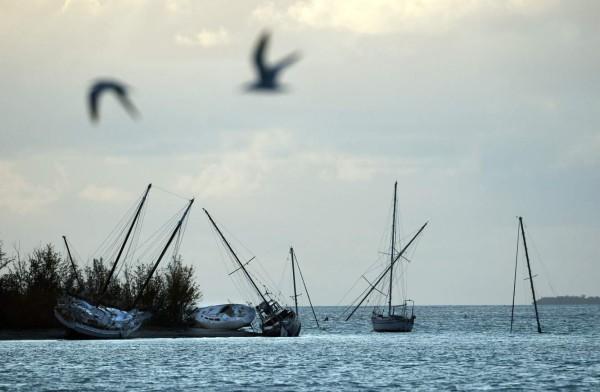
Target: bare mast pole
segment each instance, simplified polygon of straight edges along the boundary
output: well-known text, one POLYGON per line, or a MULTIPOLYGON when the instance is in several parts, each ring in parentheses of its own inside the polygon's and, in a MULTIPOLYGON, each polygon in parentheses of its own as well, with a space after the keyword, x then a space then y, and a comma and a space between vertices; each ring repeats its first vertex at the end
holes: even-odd
POLYGON ((298 297, 296 287, 295 269, 294 254, 293 247, 290 247, 290 254, 292 266, 292 270, 293 284, 294 292, 295 310, 297 315, 299 314, 298 311, 298 303, 297 299, 298 297))
POLYGON ((529 277, 532 293, 536 317, 538 333, 542 333, 538 312, 533 280, 528 253, 528 250, 523 226, 522 217, 519 217, 520 226, 523 240, 529 275, 529 277))
POLYGON ((391 316, 392 312, 392 290, 393 284, 392 280, 393 276, 393 269, 391 267, 394 263, 395 238, 396 211, 397 201, 397 180, 394 186, 394 194, 393 215, 392 226, 391 247, 390 269, 389 296, 388 311, 388 315, 391 316))
POLYGON ((256 291, 264 302, 268 303, 267 299, 264 296, 244 266, 239 259, 237 255, 233 250, 228 242, 212 218, 206 209, 204 209, 205 212, 214 228, 216 229, 222 240, 225 244, 230 252, 234 257, 236 261, 240 267, 244 272, 256 291))
POLYGON ((67 241, 66 236, 63 236, 63 239, 66 247, 70 262, 74 272, 75 276, 76 279, 81 289, 83 287, 82 283, 78 275, 77 269, 72 257, 69 246, 67 241))
POLYGON ((320 325, 310 298, 310 296, 304 280, 303 277, 301 270, 294 252, 294 257, 295 263, 297 267, 302 280, 303 286, 307 295, 308 300, 316 323, 317 327, 320 328, 320 325))
POLYGON ((180 229, 195 199, 191 199, 182 217, 179 221, 177 225, 172 234, 153 267, 148 276, 137 295, 131 307, 133 309, 142 296, 143 292, 149 283, 151 278, 156 270, 159 264, 170 245, 176 235, 180 229))
POLYGON ((145 192, 139 205, 134 218, 131 224, 127 233, 124 241, 114 262, 111 270, 107 278, 103 288, 96 303, 97 306, 100 300, 107 290, 110 281, 113 275, 121 255, 127 243, 129 237, 140 214, 142 208, 144 204, 152 184, 149 184, 145 192))

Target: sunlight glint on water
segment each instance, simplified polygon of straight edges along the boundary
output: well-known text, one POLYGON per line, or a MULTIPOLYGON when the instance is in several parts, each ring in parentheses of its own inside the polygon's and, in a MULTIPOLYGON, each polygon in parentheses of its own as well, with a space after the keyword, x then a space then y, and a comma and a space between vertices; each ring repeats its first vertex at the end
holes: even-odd
POLYGON ((321 319, 329 314, 326 331, 315 329, 309 309, 300 309, 304 327, 300 338, 137 339, 109 341, 0 341, 0 357, 4 361, 0 371, 0 390, 163 390, 167 389, 236 390, 348 390, 378 388, 431 390, 526 389, 546 390, 553 388, 585 390, 600 390, 600 306, 541 306, 543 335, 536 334, 532 307, 518 306, 514 334, 509 334, 511 308, 504 306, 429 306, 414 308, 417 315, 414 331, 409 334, 384 334, 371 332, 368 309, 349 322, 335 321, 342 308, 317 307, 317 314, 321 319))

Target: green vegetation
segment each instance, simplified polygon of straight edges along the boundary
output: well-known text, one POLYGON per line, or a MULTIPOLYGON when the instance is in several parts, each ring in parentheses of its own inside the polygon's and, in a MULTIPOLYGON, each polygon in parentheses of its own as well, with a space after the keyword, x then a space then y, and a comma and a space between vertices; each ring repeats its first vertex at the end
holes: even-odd
MULTIPOLYGON (((122 277, 113 277, 105 294, 100 296, 111 266, 102 259, 94 259, 91 264, 82 268, 76 265, 76 269, 49 244, 42 248, 36 249, 24 259, 19 254, 11 258, 7 257, 0 241, 0 329, 56 328, 61 326, 52 314, 58 296, 65 291, 93 302, 98 301, 105 305, 127 310, 132 304, 148 275, 152 265, 138 265, 134 268, 125 267, 122 277)), ((164 326, 173 326, 182 324, 187 313, 195 302, 203 296, 193 278, 194 272, 193 267, 183 265, 182 258, 179 256, 174 258, 163 268, 156 271, 135 307, 152 311, 154 316, 147 323, 164 326)))
POLYGON ((546 297, 542 298, 537 301, 537 304, 542 305, 568 305, 591 304, 600 304, 600 297, 597 296, 587 297, 584 295, 579 296, 568 296, 546 297))

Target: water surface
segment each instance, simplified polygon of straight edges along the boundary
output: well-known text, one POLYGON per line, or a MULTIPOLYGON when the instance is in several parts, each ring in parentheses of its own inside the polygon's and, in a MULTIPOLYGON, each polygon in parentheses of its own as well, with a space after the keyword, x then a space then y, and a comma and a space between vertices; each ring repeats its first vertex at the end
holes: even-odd
POLYGON ((510 306, 415 306, 417 318, 413 332, 406 334, 384 334, 371 331, 368 309, 346 322, 336 320, 343 308, 317 307, 317 315, 321 319, 328 315, 330 321, 321 323, 326 329, 317 329, 309 309, 300 309, 304 327, 300 338, 215 338, 139 339, 104 341, 0 341, 0 390, 88 390, 92 391, 159 390, 272 390, 278 391, 383 389, 450 390, 600 390, 600 306, 584 305, 580 306, 541 306, 542 335, 537 334, 532 306, 517 307, 514 331, 510 334, 510 306))

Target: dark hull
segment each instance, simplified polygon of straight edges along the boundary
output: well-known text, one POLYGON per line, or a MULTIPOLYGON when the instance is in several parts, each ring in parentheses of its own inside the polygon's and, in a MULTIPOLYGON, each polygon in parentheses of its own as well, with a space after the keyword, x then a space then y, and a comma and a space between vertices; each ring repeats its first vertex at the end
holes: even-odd
POLYGON ((279 337, 296 337, 300 335, 301 327, 301 322, 295 313, 286 309, 287 310, 278 315, 272 317, 263 323, 262 331, 264 336, 279 337))
POLYGON ((397 315, 387 316, 376 315, 371 318, 373 329, 376 332, 411 332, 413 328, 414 324, 415 317, 414 316, 410 318, 402 316, 395 316, 397 315))

